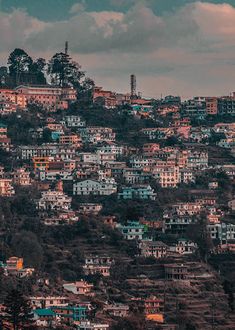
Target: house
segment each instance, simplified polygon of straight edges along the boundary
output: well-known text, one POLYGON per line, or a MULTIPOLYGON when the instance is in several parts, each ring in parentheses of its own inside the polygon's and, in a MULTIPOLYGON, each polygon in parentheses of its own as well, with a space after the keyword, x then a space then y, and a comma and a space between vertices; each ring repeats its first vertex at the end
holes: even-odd
POLYGON ((15 170, 13 174, 13 183, 17 185, 23 186, 27 186, 31 185, 31 183, 30 172, 26 171, 25 168, 19 168, 15 170))
POLYGON ((194 242, 186 239, 180 238, 182 239, 178 239, 177 243, 175 245, 171 246, 170 245, 169 251, 172 252, 178 253, 183 255, 187 255, 195 253, 195 252, 197 248, 197 244, 194 242))
POLYGON ((67 283, 63 284, 63 288, 68 291, 74 293, 72 294, 81 295, 90 295, 93 288, 93 284, 89 284, 88 282, 81 280, 79 281, 74 282, 70 283, 67 283))
POLYGON ((79 218, 74 211, 69 211, 65 212, 58 212, 60 213, 56 216, 54 216, 47 218, 43 218, 42 221, 44 224, 44 225, 48 226, 67 225, 71 225, 79 221, 79 218))
POLYGON ((73 194, 76 195, 109 195, 113 194, 117 192, 117 185, 114 179, 113 178, 109 178, 102 181, 88 180, 83 181, 79 182, 73 184, 73 194))
POLYGON ((69 197, 61 191, 54 191, 48 190, 50 191, 46 191, 42 192, 42 196, 37 203, 37 208, 40 210, 44 210, 48 211, 53 210, 61 210, 59 211, 65 210, 69 210, 71 207, 71 203, 72 199, 73 198, 69 197))
POLYGON ((195 179, 196 180, 194 171, 186 168, 185 169, 181 169, 179 170, 180 182, 184 184, 186 184, 195 183, 195 179))
POLYGON ((143 171, 142 169, 136 168, 124 168, 122 172, 123 172, 123 177, 126 183, 131 184, 143 184, 147 182, 151 179, 152 175, 150 172, 143 171))
POLYGON ((76 99, 76 90, 71 87, 66 87, 64 88, 56 86, 46 85, 37 86, 35 85, 29 86, 31 85, 21 85, 15 88, 16 93, 23 95, 25 98, 27 103, 33 103, 38 104, 49 110, 57 109, 61 109, 66 110, 68 107, 68 102, 75 101, 76 99))
POLYGON ((77 326, 78 328, 76 329, 81 330, 109 330, 109 324, 107 324, 96 322, 96 323, 88 321, 83 321, 77 326))
POLYGON ((79 135, 75 134, 71 134, 65 135, 63 134, 59 136, 59 143, 63 145, 65 144, 68 145, 66 144, 70 145, 73 145, 78 148, 81 146, 81 139, 79 135))
POLYGON ((139 247, 141 252, 141 256, 148 257, 154 257, 152 258, 160 259, 166 257, 169 249, 169 246, 164 243, 160 241, 144 240, 143 240, 139 243, 139 247))
POLYGON ((0 196, 6 197, 10 197, 15 194, 15 191, 12 185, 13 180, 12 179, 0 178, 0 196))
POLYGON ((218 222, 220 223, 209 223, 207 226, 207 228, 211 238, 214 239, 219 239, 222 243, 223 244, 230 240, 235 240, 235 224, 222 222, 218 222))
POLYGON ((43 144, 40 146, 34 146, 36 145, 30 146, 19 146, 17 150, 18 156, 19 159, 24 160, 30 160, 34 158, 32 157, 37 157, 42 158, 47 157, 51 157, 56 155, 58 151, 58 145, 56 144, 43 144))
POLYGON ((38 308, 40 309, 35 309, 33 312, 33 319, 37 327, 50 327, 54 325, 56 325, 56 319, 55 321, 56 315, 51 309, 38 308))
POLYGON ((170 213, 165 213, 163 216, 164 225, 163 226, 163 232, 168 233, 176 234, 180 234, 185 233, 189 225, 190 225, 196 222, 195 221, 193 217, 189 215, 177 215, 170 213))
POLYGON ((92 203, 80 203, 79 206, 78 212, 81 214, 92 214, 96 215, 101 211, 103 207, 102 204, 92 203))
POLYGON ((126 200, 131 199, 151 200, 155 200, 156 195, 153 188, 152 189, 150 185, 135 185, 137 186, 127 187, 123 187, 121 188, 121 192, 118 193, 118 198, 126 200))
POLYGON ((128 221, 126 225, 118 224, 116 226, 117 229, 123 234, 124 238, 128 240, 132 240, 136 239, 138 240, 142 240, 145 232, 146 232, 146 226, 143 225, 136 221, 128 221))
POLYGON ((191 150, 189 151, 188 162, 188 168, 195 170, 200 170, 208 168, 208 153, 207 151, 195 150, 191 150))
POLYGON ((169 165, 166 163, 164 164, 159 164, 154 168, 153 172, 153 176, 156 180, 160 184, 162 188, 176 188, 180 181, 180 178, 179 167, 174 165, 169 165))
POLYGON ((10 257, 6 262, 6 269, 8 273, 16 273, 20 270, 23 269, 23 258, 15 257, 10 257))
POLYGON ((109 304, 104 306, 103 311, 107 313, 112 316, 124 318, 128 316, 129 310, 129 306, 124 304, 109 304))
POLYGON ((156 314, 163 313, 164 309, 164 300, 153 295, 150 296, 145 298, 146 297, 140 298, 132 298, 130 302, 135 304, 143 311, 146 316, 156 314))
POLYGON ((113 264, 114 264, 114 260, 110 257, 91 256, 87 256, 85 260, 85 264, 83 267, 83 268, 85 275, 93 275, 98 273, 105 277, 111 276, 110 275, 110 269, 113 264))
POLYGON ((84 127, 86 126, 86 122, 79 116, 75 115, 71 115, 69 116, 65 116, 63 120, 63 124, 64 122, 66 126, 70 128, 75 127, 84 127))
POLYGON ((6 273, 7 275, 11 274, 15 275, 20 278, 26 277, 32 275, 34 271, 34 268, 24 268, 23 265, 23 258, 15 257, 10 257, 6 262, 6 268, 5 266, 6 273))
POLYGON ((182 264, 166 264, 164 265, 165 273, 165 278, 168 280, 183 280, 187 279, 188 275, 188 267, 182 264))
POLYGON ((198 202, 189 202, 185 203, 179 203, 172 205, 172 208, 175 213, 176 211, 176 214, 181 216, 182 215, 195 215, 200 213, 202 209, 202 205, 198 202))
POLYGON ((87 319, 86 311, 86 307, 82 306, 52 306, 51 309, 56 315, 60 320, 61 323, 70 324, 74 324, 72 323, 79 322, 87 319))
POLYGON ((68 306, 68 302, 69 302, 68 298, 63 296, 31 296, 33 297, 29 297, 30 302, 33 309, 50 308, 54 306, 61 307, 63 307, 68 306))

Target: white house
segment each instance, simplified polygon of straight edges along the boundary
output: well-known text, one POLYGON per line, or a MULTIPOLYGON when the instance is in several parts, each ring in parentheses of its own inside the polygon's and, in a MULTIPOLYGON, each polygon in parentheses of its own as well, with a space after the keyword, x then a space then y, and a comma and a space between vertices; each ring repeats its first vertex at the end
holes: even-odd
POLYGON ((113 178, 112 178, 101 181, 89 180, 73 183, 73 194, 76 195, 109 195, 113 194, 117 192, 117 184, 113 178))

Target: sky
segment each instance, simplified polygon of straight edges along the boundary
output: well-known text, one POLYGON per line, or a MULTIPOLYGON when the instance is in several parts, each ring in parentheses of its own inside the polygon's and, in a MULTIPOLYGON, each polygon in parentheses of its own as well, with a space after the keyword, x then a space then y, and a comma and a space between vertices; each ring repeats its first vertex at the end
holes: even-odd
POLYGON ((209 0, 205 1, 181 0, 30 0, 0 0, 0 65, 6 64, 9 53, 16 48, 22 48, 35 58, 40 56, 48 59, 56 52, 63 51, 65 40, 69 41, 69 52, 74 59, 80 63, 88 76, 95 80, 96 84, 115 91, 124 92, 129 92, 129 74, 137 74, 137 90, 143 93, 144 97, 158 97, 171 94, 188 98, 194 95, 201 96, 214 96, 227 95, 235 90, 235 0, 209 0))

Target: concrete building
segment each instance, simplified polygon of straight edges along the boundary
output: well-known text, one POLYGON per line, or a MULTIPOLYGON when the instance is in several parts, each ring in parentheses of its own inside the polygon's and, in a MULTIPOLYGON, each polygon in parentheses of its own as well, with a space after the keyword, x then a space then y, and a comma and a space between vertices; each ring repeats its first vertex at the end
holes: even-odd
POLYGON ((126 225, 118 224, 117 223, 116 228, 120 230, 123 235, 125 239, 130 240, 142 240, 145 232, 146 231, 146 227, 138 222, 136 221, 128 221, 126 225))
POLYGON ((117 184, 113 178, 112 178, 101 181, 89 180, 87 180, 79 182, 73 184, 73 194, 75 195, 79 195, 83 196, 88 195, 108 195, 115 194, 117 191, 117 184))
POLYGON ((152 189, 150 185, 135 185, 137 186, 127 187, 123 187, 121 188, 121 192, 118 193, 118 198, 126 200, 131 199, 151 200, 155 200, 156 195, 153 188, 152 189))
POLYGON ((165 273, 165 278, 168 280, 183 280, 187 279, 188 275, 188 267, 182 264, 166 264, 164 265, 165 273))
POLYGON ((152 257, 158 259, 160 259, 166 257, 169 249, 169 246, 164 243, 160 241, 144 240, 140 242, 139 247, 141 251, 141 256, 148 257, 152 257))
POLYGON ((49 191, 51 190, 42 192, 42 196, 39 200, 37 204, 37 208, 40 210, 48 210, 46 211, 54 210, 58 211, 58 210, 62 211, 63 210, 68 210, 71 208, 71 204, 72 198, 67 196, 67 195, 60 191, 49 191))
POLYGON ((12 185, 12 179, 0 178, 0 196, 6 197, 10 197, 15 194, 15 191, 12 185))

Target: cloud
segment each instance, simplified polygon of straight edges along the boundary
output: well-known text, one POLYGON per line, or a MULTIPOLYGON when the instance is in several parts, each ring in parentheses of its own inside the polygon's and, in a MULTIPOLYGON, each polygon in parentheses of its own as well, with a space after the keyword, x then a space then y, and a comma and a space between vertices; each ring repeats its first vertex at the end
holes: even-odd
POLYGON ((124 12, 118 5, 125 5, 125 1, 121 2, 112 0, 112 4, 117 10, 87 11, 87 0, 82 7, 79 2, 71 7, 70 16, 62 21, 46 22, 35 18, 21 10, 14 10, 8 14, 0 12, 0 56, 17 47, 23 48, 31 54, 37 56, 50 56, 54 53, 63 49, 65 40, 69 41, 70 52, 99 84, 116 89, 124 90, 129 89, 129 74, 135 72, 139 79, 139 87, 148 95, 157 95, 167 90, 171 93, 181 94, 198 93, 202 94, 225 93, 229 86, 235 83, 235 73, 230 69, 234 67, 235 39, 235 8, 228 4, 215 4, 207 2, 196 2, 188 4, 188 0, 180 2, 186 4, 174 11, 160 15, 149 5, 153 0, 143 1, 134 1, 133 5, 124 12))

